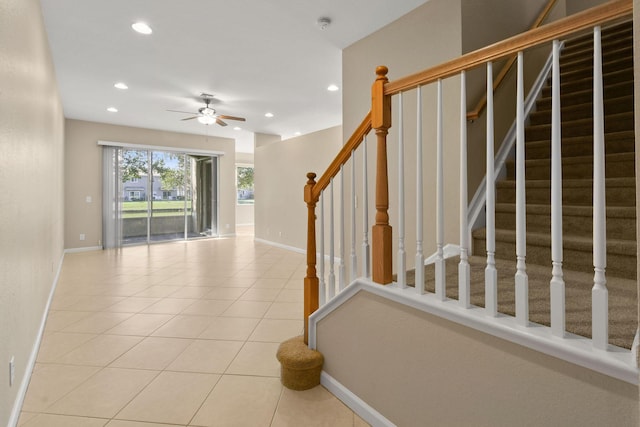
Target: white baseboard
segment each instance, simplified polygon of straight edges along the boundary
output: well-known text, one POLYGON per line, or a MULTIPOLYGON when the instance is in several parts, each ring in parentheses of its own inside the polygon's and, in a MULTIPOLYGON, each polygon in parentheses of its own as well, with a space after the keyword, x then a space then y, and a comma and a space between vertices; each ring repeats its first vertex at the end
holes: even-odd
POLYGON ((352 410, 368 423, 375 427, 395 427, 395 425, 372 407, 365 402, 324 371, 321 374, 321 384, 352 410))
POLYGON ((259 238, 254 238, 254 241, 265 244, 273 246, 298 253, 306 254, 306 250, 299 248, 279 243, 259 238))
POLYGON ((76 253, 92 251, 103 250, 103 246, 92 246, 92 247, 72 248, 66 249, 65 248, 64 253, 76 253))
POLYGON ((17 426, 20 414, 30 380, 35 364, 45 327, 48 314, 58 282, 61 271, 66 250, 62 254, 52 285, 50 292, 41 320, 40 326, 27 363, 24 375, 20 384, 17 394, 9 419, 7 426, 12 427, 17 426))

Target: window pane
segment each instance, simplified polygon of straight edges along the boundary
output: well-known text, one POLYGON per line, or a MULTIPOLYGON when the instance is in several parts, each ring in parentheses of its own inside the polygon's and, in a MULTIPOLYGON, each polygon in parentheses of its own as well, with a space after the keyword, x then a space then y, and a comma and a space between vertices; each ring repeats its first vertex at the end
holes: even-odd
POLYGON ((254 168, 250 166, 238 166, 237 169, 237 204, 254 204, 254 168))

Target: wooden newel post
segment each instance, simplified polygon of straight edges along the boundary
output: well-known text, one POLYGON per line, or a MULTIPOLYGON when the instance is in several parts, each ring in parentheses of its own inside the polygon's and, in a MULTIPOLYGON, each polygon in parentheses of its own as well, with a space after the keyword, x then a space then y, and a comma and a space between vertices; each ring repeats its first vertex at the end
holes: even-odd
POLYGON ((304 189, 304 199, 308 208, 308 223, 307 246, 307 272, 304 281, 304 342, 308 345, 308 317, 319 308, 319 280, 316 274, 316 240, 315 223, 316 221, 315 210, 317 199, 313 197, 313 190, 316 183, 315 181, 316 173, 307 173, 308 180, 304 189))
POLYGON ((389 205, 386 138, 391 124, 391 97, 384 94, 384 86, 388 81, 387 74, 389 68, 379 65, 376 69, 376 79, 372 87, 372 101, 371 116, 372 128, 376 131, 377 143, 376 184, 376 211, 375 224, 372 229, 372 278, 374 282, 381 284, 387 284, 392 282, 392 229, 389 223, 388 209, 389 205))

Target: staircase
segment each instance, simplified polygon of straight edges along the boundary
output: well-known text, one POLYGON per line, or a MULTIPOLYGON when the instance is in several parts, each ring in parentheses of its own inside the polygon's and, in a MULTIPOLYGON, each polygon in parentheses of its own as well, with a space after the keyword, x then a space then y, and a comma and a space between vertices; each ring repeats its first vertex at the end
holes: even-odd
MULTIPOLYGON (((621 297, 617 304, 611 304, 611 324, 625 319, 617 319, 614 311, 622 305, 630 305, 624 308, 635 314, 635 298, 627 291, 635 294, 636 256, 635 171, 633 100, 633 44, 631 23, 626 23, 602 31, 604 87, 607 221, 607 277, 611 298, 621 297)), ((593 283, 592 228, 593 155, 592 94, 592 35, 587 35, 567 42, 561 56, 562 156, 563 190, 563 265, 567 286, 589 291, 593 283)), ((536 104, 536 111, 531 114, 526 131, 527 264, 530 270, 537 265, 547 267, 551 266, 551 207, 550 203, 551 125, 551 89, 549 80, 536 104)), ((513 161, 507 163, 507 178, 496 183, 496 259, 514 261, 516 235, 515 226, 515 165, 513 161)), ((475 256, 486 257, 486 229, 473 231, 473 252, 475 256)), ((629 348, 634 334, 630 329, 625 339, 616 344, 629 348)), ((581 335, 590 336, 589 331, 579 330, 581 335)), ((550 274, 546 269, 546 279, 547 288, 550 274)))

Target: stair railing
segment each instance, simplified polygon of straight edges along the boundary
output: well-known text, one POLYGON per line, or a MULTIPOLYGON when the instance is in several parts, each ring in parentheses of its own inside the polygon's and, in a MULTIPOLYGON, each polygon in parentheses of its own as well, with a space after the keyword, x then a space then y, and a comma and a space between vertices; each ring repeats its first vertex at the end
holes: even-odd
MULTIPOLYGON (((594 280, 592 292, 592 348, 609 351, 608 322, 608 294, 605 275, 606 255, 604 156, 604 128, 600 39, 600 25, 627 18, 633 11, 632 0, 615 0, 561 20, 540 27, 412 75, 389 82, 386 67, 378 67, 372 89, 372 109, 317 183, 313 173, 309 173, 304 195, 308 208, 307 276, 305 280, 305 341, 308 336, 308 316, 318 309, 321 300, 328 303, 336 290, 329 273, 328 289, 324 289, 324 274, 316 275, 316 249, 315 210, 318 201, 323 205, 323 193, 328 188, 332 192, 333 182, 348 161, 355 162, 355 151, 371 130, 375 130, 377 143, 375 193, 375 223, 372 228, 371 265, 372 281, 379 284, 392 283, 392 231, 389 222, 389 199, 387 165, 387 136, 391 123, 392 96, 398 95, 400 107, 403 93, 415 89, 417 94, 416 165, 417 176, 416 249, 416 266, 423 266, 422 157, 422 86, 437 84, 436 189, 436 273, 435 296, 424 295, 423 268, 416 268, 415 293, 446 305, 444 260, 443 254, 444 234, 442 104, 442 80, 454 76, 460 76, 460 232, 459 295, 457 305, 464 309, 472 308, 470 301, 469 264, 470 244, 467 232, 467 210, 466 71, 482 65, 487 68, 487 151, 486 208, 487 220, 484 319, 480 330, 495 318, 497 334, 504 337, 504 325, 512 325, 514 339, 529 346, 625 380, 634 376, 637 383, 637 368, 629 366, 626 356, 620 365, 621 348, 606 352, 614 361, 601 367, 601 353, 596 354, 568 340, 565 325, 565 295, 562 267, 562 184, 559 61, 559 39, 586 30, 592 30, 594 35, 594 280), (527 49, 553 41, 552 156, 552 233, 551 326, 549 334, 539 327, 533 328, 528 319, 528 282, 526 270, 526 198, 524 180, 524 129, 523 52, 527 49), (495 183, 491 176, 494 172, 493 127, 493 61, 517 54, 517 60, 516 205, 516 248, 517 270, 515 277, 516 315, 512 324, 497 312, 497 273, 495 265, 495 183), (522 328, 533 338, 523 339, 522 328)), ((398 184, 398 273, 396 286, 401 289, 406 288, 404 269, 406 254, 404 242, 404 152, 399 151, 398 184)), ((365 200, 364 210, 363 261, 361 277, 369 277, 368 217, 365 200)), ((398 107, 398 143, 400 151, 404 148, 403 111, 398 107)), ((363 199, 367 198, 367 146, 363 144, 363 199)), ((352 230, 355 225, 355 164, 352 168, 352 230)), ((341 189, 340 206, 340 221, 344 222, 344 195, 341 189)), ((321 271, 324 270, 324 234, 321 232, 321 271)), ((357 273, 356 260, 351 259, 351 282, 357 273)), ((345 287, 346 275, 341 273, 338 293, 345 287)), ((333 242, 328 266, 333 272, 333 242)), ((352 234, 352 255, 355 255, 355 239, 352 234)), ((335 232, 332 225, 329 235, 333 238, 335 232)), ((341 184, 345 174, 340 174, 341 184)))
MULTIPOLYGON (((506 63, 502 67, 494 79, 493 88, 494 93, 501 85, 515 63, 518 55, 513 55, 508 58, 506 63)), ((540 27, 547 18, 556 4, 558 0, 549 0, 536 19, 529 29, 531 30, 540 27)), ((478 119, 485 108, 487 103, 487 96, 485 93, 473 109, 467 112, 467 120, 474 121, 478 119)))

